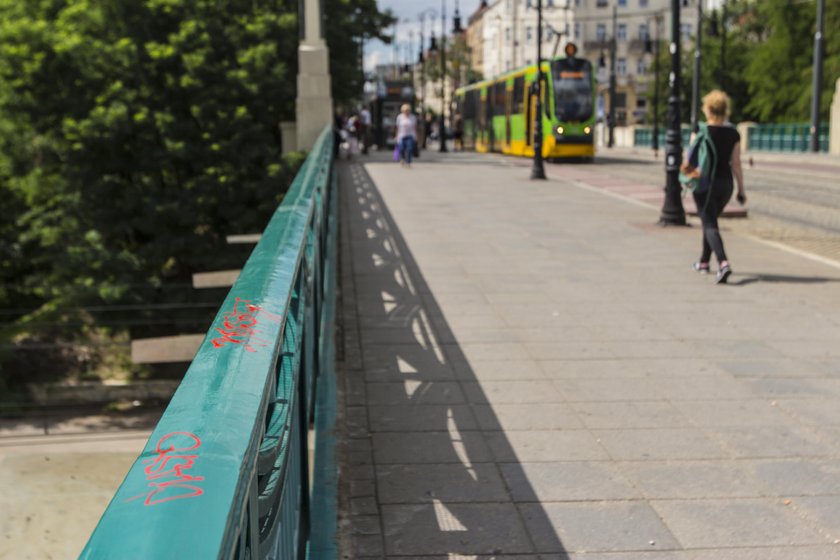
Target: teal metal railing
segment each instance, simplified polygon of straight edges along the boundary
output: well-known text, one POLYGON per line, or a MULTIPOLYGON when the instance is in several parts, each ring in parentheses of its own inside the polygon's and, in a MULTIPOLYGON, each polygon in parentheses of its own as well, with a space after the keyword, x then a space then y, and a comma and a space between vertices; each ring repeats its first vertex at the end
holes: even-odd
POLYGON ((334 416, 333 335, 336 247, 336 210, 335 179, 332 167, 332 132, 328 129, 322 133, 231 290, 163 416, 108 507, 82 553, 81 558, 157 558, 288 559, 305 558, 310 547, 314 558, 335 558, 334 531, 334 467, 331 441, 334 416), (316 428, 314 485, 310 484, 308 433, 313 418, 316 428))
MULTIPOLYGON (((750 150, 757 151, 804 152, 810 151, 810 123, 795 123, 793 124, 761 124, 748 127, 748 144, 750 150)), ((829 136, 829 123, 822 123, 819 128, 819 151, 828 152, 829 136)))
MULTIPOLYGON (((653 133, 652 128, 644 127, 636 127, 634 130, 634 147, 652 147, 652 143, 653 133)), ((663 125, 659 130, 659 149, 664 150, 666 143, 666 137, 667 129, 663 125)), ((687 147, 690 136, 690 127, 681 127, 682 139, 682 143, 683 147, 687 147)))

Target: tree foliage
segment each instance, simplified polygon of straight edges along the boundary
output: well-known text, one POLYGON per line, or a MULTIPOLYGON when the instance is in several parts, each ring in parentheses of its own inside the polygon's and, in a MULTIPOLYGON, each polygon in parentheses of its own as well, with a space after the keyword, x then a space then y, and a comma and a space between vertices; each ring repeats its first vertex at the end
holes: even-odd
MULTIPOLYGON (((716 88, 724 88, 732 100, 732 121, 737 122, 747 120, 762 122, 800 122, 809 120, 812 86, 814 32, 816 23, 816 1, 770 0, 758 2, 754 0, 727 0, 725 15, 720 9, 705 15, 702 44, 701 94, 716 88)), ((823 81, 821 91, 821 116, 827 118, 836 80, 840 75, 840 36, 829 31, 840 26, 840 0, 826 0, 824 46, 823 81)), ((682 72, 682 113, 684 121, 688 121, 694 52, 692 43, 683 43, 682 72)), ((670 70, 670 56, 663 47, 660 59, 660 97, 664 102, 668 94, 667 77, 670 70)), ((652 80, 647 99, 652 99, 652 80)))
POLYGON ((367 40, 378 39, 389 44, 392 38, 383 32, 397 20, 390 11, 380 12, 377 6, 376 0, 325 0, 325 35, 330 51, 330 68, 332 83, 332 95, 337 106, 346 105, 351 101, 357 100, 362 90, 364 82, 362 46, 367 40))
MULTIPOLYGON (((0 345, 27 330, 26 323, 36 316, 61 320, 62 310, 103 302, 148 301, 148 287, 189 282, 191 273, 231 266, 225 234, 261 231, 294 176, 301 155, 282 157, 278 122, 294 119, 298 41, 298 2, 283 0, 0 0, 0 193, 5 217, 0 223, 0 308, 37 309, 35 314, 20 313, 18 328, 0 330, 0 345)), ((326 36, 330 44, 336 94, 351 96, 361 92, 361 69, 351 65, 359 36, 378 37, 391 16, 378 12, 375 0, 326 0, 326 36)))

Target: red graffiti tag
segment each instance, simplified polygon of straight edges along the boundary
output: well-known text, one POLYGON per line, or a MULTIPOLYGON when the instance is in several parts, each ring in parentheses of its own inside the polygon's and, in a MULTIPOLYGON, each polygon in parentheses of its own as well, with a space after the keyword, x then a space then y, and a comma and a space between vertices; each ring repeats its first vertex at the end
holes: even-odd
POLYGON ((262 332, 256 328, 261 318, 280 324, 281 316, 264 310, 260 307, 240 298, 236 298, 233 309, 223 315, 222 325, 214 329, 222 335, 211 340, 213 345, 217 349, 228 344, 236 344, 243 345, 248 352, 256 352, 256 347, 263 347, 268 346, 270 341, 259 336, 262 332))
POLYGON ((190 475, 183 472, 193 468, 198 455, 187 453, 198 449, 201 445, 201 441, 196 435, 186 432, 173 432, 161 438, 158 442, 155 450, 156 456, 143 461, 146 478, 152 490, 146 494, 142 494, 129 499, 131 501, 145 496, 144 505, 149 506, 175 500, 196 497, 204 493, 203 489, 193 484, 204 480, 203 476, 190 475))

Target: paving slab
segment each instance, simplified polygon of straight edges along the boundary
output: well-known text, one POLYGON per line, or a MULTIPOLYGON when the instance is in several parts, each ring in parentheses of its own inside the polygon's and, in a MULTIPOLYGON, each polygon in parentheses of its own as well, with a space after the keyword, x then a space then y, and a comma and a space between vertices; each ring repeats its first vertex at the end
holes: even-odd
POLYGON ((524 161, 485 154, 426 154, 410 171, 378 157, 340 164, 342 345, 344 520, 346 552, 352 558, 578 560, 839 559, 840 431, 840 263, 811 259, 726 229, 723 234, 735 271, 728 286, 719 286, 689 269, 700 246, 700 228, 657 228, 658 211, 633 177, 621 178, 615 162, 592 166, 553 165, 548 182, 530 182, 524 161))

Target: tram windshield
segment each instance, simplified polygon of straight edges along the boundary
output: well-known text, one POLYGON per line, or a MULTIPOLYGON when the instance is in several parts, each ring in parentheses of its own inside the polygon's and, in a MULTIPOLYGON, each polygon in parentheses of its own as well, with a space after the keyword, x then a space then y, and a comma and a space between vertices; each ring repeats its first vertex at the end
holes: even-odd
POLYGON ((583 59, 564 59, 552 61, 552 71, 555 99, 556 117, 561 121, 585 121, 593 115, 593 90, 591 70, 591 64, 583 59))

